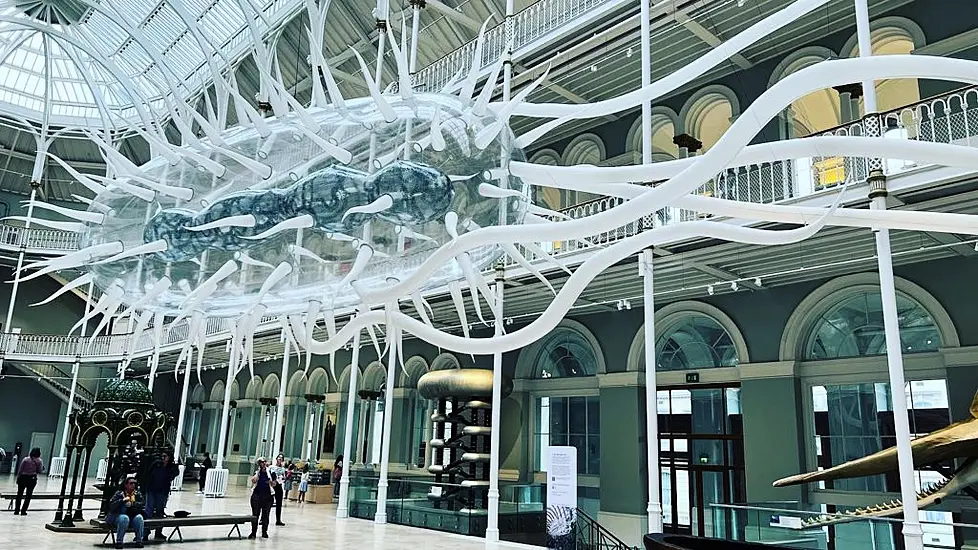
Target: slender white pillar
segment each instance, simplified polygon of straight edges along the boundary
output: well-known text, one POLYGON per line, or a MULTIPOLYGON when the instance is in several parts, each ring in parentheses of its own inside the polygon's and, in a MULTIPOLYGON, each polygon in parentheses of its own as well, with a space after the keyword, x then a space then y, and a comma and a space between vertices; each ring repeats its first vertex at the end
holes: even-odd
POLYGON ((237 371, 239 356, 239 351, 237 347, 238 335, 238 327, 236 324, 232 331, 232 339, 229 348, 230 355, 226 381, 225 394, 220 421, 220 431, 218 435, 217 462, 215 467, 219 469, 223 468, 229 416, 231 390, 237 371))
POLYGON ((349 489, 350 465, 354 462, 351 458, 353 433, 353 425, 355 413, 359 367, 360 334, 359 330, 353 337, 353 344, 350 379, 348 393, 346 420, 344 432, 343 468, 340 483, 339 501, 337 507, 336 518, 347 518, 349 514, 349 489))
MULTIPOLYGON (((66 457, 66 448, 70 425, 70 416, 74 408, 80 365, 80 358, 77 356, 72 368, 72 379, 69 392, 69 399, 67 405, 64 427, 61 440, 60 449, 58 457, 62 459, 66 457)), ((89 282, 86 300, 83 319, 88 316, 91 306, 91 298, 93 291, 93 282, 89 282)), ((87 318, 82 322, 81 333, 83 339, 87 331, 87 318)))
MULTIPOLYGON (((490 442, 489 484, 488 495, 488 510, 486 536, 487 542, 498 542, 500 534, 499 529, 499 502, 500 498, 499 483, 500 442, 502 386, 502 352, 498 351, 493 354, 493 378, 490 442)), ((497 314, 495 321, 495 336, 503 336, 504 278, 505 274, 504 269, 501 265, 496 267, 495 278, 495 298, 497 314)))
POLYGON ((411 0, 412 12, 412 26, 411 49, 409 63, 409 71, 413 77, 417 69, 417 63, 418 41, 420 25, 420 10, 423 5, 423 0, 411 0))
MULTIPOLYGON (((857 37, 860 57, 868 57, 872 55, 872 43, 867 0, 855 0, 855 11, 857 27, 857 37)), ((863 90, 865 113, 876 113, 878 110, 875 86, 875 81, 862 81, 863 90)))
POLYGON ((647 443, 648 499, 647 511, 648 517, 648 530, 652 533, 662 533, 663 527, 660 487, 659 458, 659 445, 657 417, 656 358, 654 291, 653 278, 653 249, 645 249, 640 255, 638 261, 640 274, 643 278, 643 308, 644 318, 645 364, 647 443))
POLYGON ((191 366, 189 359, 184 368, 184 375, 177 428, 176 436, 174 446, 174 452, 173 456, 174 462, 178 461, 181 457, 183 448, 182 440, 186 415, 187 405, 191 366))
POLYGON ((290 341, 283 332, 284 346, 284 354, 282 368, 282 374, 273 432, 273 446, 272 457, 276 457, 280 454, 281 448, 281 430, 285 403, 289 372, 289 365, 291 350, 290 341))
MULTIPOLYGON (((639 0, 641 25, 640 32, 641 70, 641 85, 645 87, 651 85, 651 55, 650 0, 639 0)), ((642 164, 648 164, 652 162, 652 131, 651 100, 641 103, 642 155, 642 164)))
MULTIPOLYGON (((11 323, 19 288, 20 274, 23 266, 26 250, 28 234, 31 224, 36 196, 37 190, 41 184, 32 180, 27 214, 25 224, 24 231, 21 235, 17 264, 14 273, 13 282, 4 325, 3 332, 8 335, 12 333, 11 323)), ((2 373, 3 367, 4 354, 0 352, 0 373, 2 373)), ((46 154, 42 151, 38 151, 37 155, 40 157, 46 154)), ((5 347, 9 345, 9 336, 5 343, 5 347)))
POLYGON ((381 442, 381 468, 378 483, 375 523, 384 524, 387 520, 386 506, 388 489, 389 463, 393 410, 393 396, 396 377, 396 343, 400 339, 399 330, 395 328, 389 328, 390 348, 386 381, 383 423, 381 442))
POLYGON ((312 444, 314 425, 314 418, 313 414, 312 403, 307 401, 306 412, 306 416, 308 424, 305 456, 306 460, 311 460, 312 452, 312 444))

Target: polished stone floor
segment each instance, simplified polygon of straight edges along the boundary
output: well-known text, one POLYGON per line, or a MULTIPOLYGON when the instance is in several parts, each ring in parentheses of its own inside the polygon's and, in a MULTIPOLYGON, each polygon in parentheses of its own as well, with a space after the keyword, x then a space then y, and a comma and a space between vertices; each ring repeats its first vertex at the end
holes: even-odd
MULTIPOLYGON (((288 503, 282 513, 286 527, 270 526, 268 540, 226 540, 227 527, 188 527, 183 530, 184 547, 208 549, 255 547, 288 550, 323 548, 342 550, 388 549, 395 550, 469 550, 540 549, 536 547, 508 543, 488 544, 479 539, 396 525, 375 525, 369 521, 351 519, 338 521, 335 517, 335 505, 288 503)), ((34 501, 27 516, 14 516, 4 501, 0 507, 0 548, 65 549, 92 547, 100 543, 104 535, 82 534, 59 534, 44 529, 44 524, 53 519, 56 501, 34 501)), ((250 513, 246 490, 235 487, 226 499, 206 499, 196 493, 196 486, 187 483, 188 490, 172 494, 167 509, 168 513, 178 510, 188 510, 193 514, 250 513)), ((60 488, 60 480, 41 478, 35 492, 57 492, 60 488)), ((0 480, 0 492, 4 495, 17 492, 13 476, 2 476, 0 480)), ((86 519, 97 515, 96 509, 86 512, 86 519)), ((97 501, 87 501, 86 507, 97 508, 97 501)), ((168 543, 180 547, 179 543, 168 543)))

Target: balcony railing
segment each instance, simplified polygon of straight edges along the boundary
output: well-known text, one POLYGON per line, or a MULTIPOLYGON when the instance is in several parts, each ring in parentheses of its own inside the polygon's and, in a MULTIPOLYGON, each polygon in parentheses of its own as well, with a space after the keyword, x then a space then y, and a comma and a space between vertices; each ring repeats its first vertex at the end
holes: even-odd
MULTIPOLYGON (((538 41, 547 35, 595 13, 601 8, 614 6, 619 0, 540 0, 514 14, 512 21, 513 41, 513 49, 516 53, 538 41)), ((475 51, 476 41, 470 41, 416 73, 413 84, 418 90, 433 91, 441 90, 454 78, 469 71, 475 51)), ((504 54, 506 46, 506 24, 504 22, 487 30, 485 37, 485 43, 479 65, 480 70, 487 68, 504 54)), ((396 81, 391 87, 396 89, 396 81)))
MULTIPOLYGON (((869 159, 854 157, 819 157, 771 162, 726 170, 698 190, 700 194, 741 201, 769 203, 804 197, 830 189, 846 181, 863 182, 868 174, 869 159)), ((881 114, 884 138, 907 139, 978 147, 978 86, 962 89, 881 114)), ((30 334, 0 334, 0 353, 23 360, 72 361, 77 357, 90 361, 110 361, 120 359, 127 355, 144 356, 153 350, 153 330, 147 330, 137 337, 130 334, 81 338, 74 336, 30 334)), ((589 237, 587 241, 569 240, 539 244, 548 254, 563 256, 588 248, 610 244, 655 227, 707 217, 704 213, 669 207, 612 230, 589 237)), ((6 243, 18 251, 22 243, 27 250, 55 253, 77 248, 77 235, 67 232, 0 225, 0 248, 6 243)), ((608 210, 624 202, 620 197, 600 197, 562 210, 570 217, 579 218, 608 210)), ((179 349, 188 337, 190 319, 185 319, 176 325, 165 327, 161 350, 179 349)), ((230 319, 212 318, 207 321, 206 331, 209 342, 228 338, 231 328, 230 319)), ((911 161, 888 159, 883 162, 884 173, 892 176, 922 167, 911 161)), ((864 135, 861 121, 823 132, 819 135, 864 135)), ((275 330, 276 317, 262 318, 259 331, 275 330)), ((525 257, 531 261, 541 260, 530 249, 520 246, 525 257)))

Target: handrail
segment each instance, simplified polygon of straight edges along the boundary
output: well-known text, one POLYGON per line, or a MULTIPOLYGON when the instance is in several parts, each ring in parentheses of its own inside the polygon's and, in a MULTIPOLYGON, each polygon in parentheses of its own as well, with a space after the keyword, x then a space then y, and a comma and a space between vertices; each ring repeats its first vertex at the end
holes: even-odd
MULTIPOLYGON (((790 514, 798 516, 813 515, 824 515, 827 513, 816 511, 783 509, 764 507, 757 507, 745 505, 718 503, 710 503, 707 505, 711 508, 757 512, 786 514, 790 514)), ((903 519, 899 517, 859 516, 850 521, 876 521, 902 524, 903 519)), ((956 522, 935 522, 919 519, 921 524, 968 528, 974 528, 978 529, 978 524, 971 524, 956 522)), ((822 529, 822 526, 814 526, 813 529, 822 529)), ((834 515, 830 513, 827 515, 834 515)))
POLYGON ((625 543, 615 535, 579 508, 577 510, 577 520, 575 528, 575 536, 580 550, 638 550, 638 547, 631 546, 625 543))

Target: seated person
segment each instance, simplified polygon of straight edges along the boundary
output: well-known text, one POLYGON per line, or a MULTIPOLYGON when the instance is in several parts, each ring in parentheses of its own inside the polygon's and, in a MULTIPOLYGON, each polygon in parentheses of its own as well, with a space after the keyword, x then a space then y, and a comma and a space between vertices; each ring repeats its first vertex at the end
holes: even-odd
POLYGON ((116 528, 115 548, 123 548, 125 534, 131 525, 135 535, 134 543, 137 548, 143 548, 144 528, 144 500, 136 488, 136 481, 134 476, 130 475, 124 481, 121 489, 114 494, 109 503, 108 512, 105 520, 108 525, 116 528))

